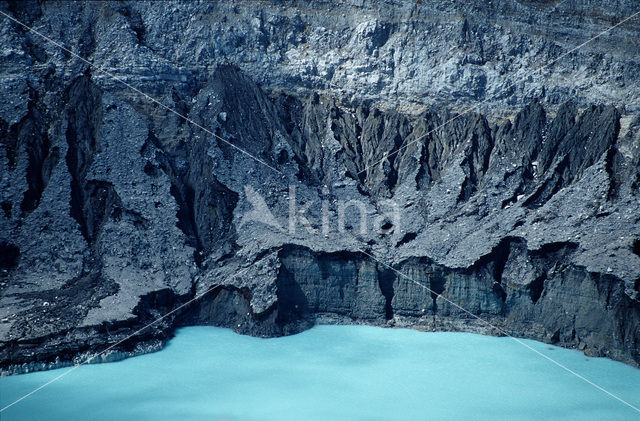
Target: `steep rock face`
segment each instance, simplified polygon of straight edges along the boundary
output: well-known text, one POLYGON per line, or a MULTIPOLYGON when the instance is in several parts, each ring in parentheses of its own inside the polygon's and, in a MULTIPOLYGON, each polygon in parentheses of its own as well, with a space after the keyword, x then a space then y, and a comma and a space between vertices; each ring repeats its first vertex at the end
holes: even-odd
POLYGON ((526 242, 517 238, 507 238, 491 252, 467 269, 451 269, 424 258, 413 258, 398 263, 393 269, 354 253, 317 254, 307 249, 287 248, 281 254, 282 267, 277 280, 278 302, 276 321, 295 331, 317 319, 375 323, 383 323, 393 320, 393 325, 414 326, 432 330, 459 329, 461 320, 466 320, 473 326, 500 334, 507 329, 510 334, 537 338, 565 346, 577 347, 592 354, 637 361, 639 334, 637 327, 639 303, 624 293, 624 283, 612 276, 591 273, 570 263, 570 256, 578 246, 574 243, 553 243, 528 252, 526 242))
POLYGON ((619 2, 617 10, 603 11, 590 1, 577 2, 575 10, 556 3, 496 1, 490 5, 366 2, 304 3, 289 7, 270 2, 162 3, 148 7, 140 3, 9 2, 2 10, 60 41, 157 100, 159 104, 13 23, 2 26, 2 89, 7 99, 0 106, 0 368, 12 371, 37 369, 80 359, 118 343, 100 361, 159 348, 178 325, 215 324, 253 335, 270 336, 297 332, 317 321, 409 326, 429 330, 453 329, 531 337, 640 365, 640 317, 640 117, 637 113, 637 58, 624 38, 638 33, 633 21, 521 83, 512 84, 536 63, 556 58, 588 34, 632 13, 632 2, 619 2), (130 334, 202 293, 201 297, 130 338, 130 334))

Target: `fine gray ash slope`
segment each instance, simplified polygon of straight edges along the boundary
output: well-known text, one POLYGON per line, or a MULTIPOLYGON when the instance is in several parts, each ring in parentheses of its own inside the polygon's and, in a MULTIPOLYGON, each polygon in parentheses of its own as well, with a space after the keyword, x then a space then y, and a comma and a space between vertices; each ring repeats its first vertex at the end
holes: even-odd
POLYGON ((299 331, 317 320, 495 332, 449 303, 449 299, 513 335, 530 337, 639 365, 640 361, 640 88, 639 20, 630 21, 565 58, 562 54, 633 13, 636 2, 549 1, 425 2, 366 1, 244 2, 141 3, 1 2, 0 8, 273 167, 277 172, 254 160, 4 17, 0 39, 0 141, 0 367, 18 372, 63 363, 103 349, 203 291, 213 288, 205 297, 114 348, 107 359, 159 348, 180 325, 210 323, 257 335, 279 335, 299 331), (365 202, 367 221, 387 222, 388 233, 359 229, 358 213, 347 213, 347 233, 338 233, 338 203, 350 200, 365 202), (312 201, 306 215, 316 233, 300 226, 291 234, 287 219, 292 194, 299 206, 312 201), (245 219, 261 197, 277 220, 271 225, 245 219), (430 292, 362 253, 361 249, 430 288, 430 292), (389 223, 387 199, 399 205, 401 219, 389 223), (328 204, 329 233, 321 232, 323 200, 328 204), (532 71, 545 63, 554 63, 540 72, 532 71))

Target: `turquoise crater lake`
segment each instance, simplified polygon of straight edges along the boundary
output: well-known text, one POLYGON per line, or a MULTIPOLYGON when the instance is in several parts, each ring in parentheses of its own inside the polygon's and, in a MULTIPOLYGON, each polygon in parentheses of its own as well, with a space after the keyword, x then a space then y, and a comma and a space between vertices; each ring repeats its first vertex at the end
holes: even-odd
MULTIPOLYGON (((386 329, 362 326, 319 326, 300 334, 283 338, 263 339, 238 335, 228 330, 210 327, 182 328, 164 350, 114 363, 83 366, 0 414, 2 421, 43 419, 52 420, 366 420, 535 420, 544 419, 581 420, 628 420, 638 418, 640 414, 510 339, 462 333, 427 333, 401 329, 386 329)), ((634 405, 640 407, 640 370, 610 360, 586 357, 580 353, 532 341, 526 343, 634 405)), ((63 369, 0 378, 0 401, 2 407, 67 370, 63 369)))

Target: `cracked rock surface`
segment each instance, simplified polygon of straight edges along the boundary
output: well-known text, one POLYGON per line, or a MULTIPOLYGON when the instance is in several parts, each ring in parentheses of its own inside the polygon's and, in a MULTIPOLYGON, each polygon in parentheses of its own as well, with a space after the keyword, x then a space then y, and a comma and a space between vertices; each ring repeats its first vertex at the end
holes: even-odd
POLYGON ((0 207, 0 369, 9 372, 36 370, 75 362, 122 341, 96 360, 106 361, 160 348, 180 325, 213 324, 256 336, 293 334, 318 322, 408 326, 426 330, 462 330, 533 338, 638 365, 640 360, 640 53, 637 43, 640 22, 632 20, 565 57, 564 53, 635 12, 635 1, 618 1, 611 9, 596 1, 391 2, 346 1, 256 2, 0 2, 0 9, 111 73, 106 74, 6 18, 0 28, 0 207), (178 307, 182 307, 134 336, 128 335, 178 307))

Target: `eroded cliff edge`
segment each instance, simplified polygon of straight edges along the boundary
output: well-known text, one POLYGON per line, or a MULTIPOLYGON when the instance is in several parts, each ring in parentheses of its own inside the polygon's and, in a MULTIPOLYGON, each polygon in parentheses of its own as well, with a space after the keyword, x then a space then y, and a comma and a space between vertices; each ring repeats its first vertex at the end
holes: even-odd
POLYGON ((426 329, 461 329, 500 334, 450 304, 450 300, 512 335, 530 337, 639 365, 640 361, 640 130, 637 102, 638 53, 625 37, 639 33, 635 22, 552 66, 550 71, 509 87, 538 61, 553 60, 588 35, 584 28, 605 28, 635 11, 623 2, 614 10, 601 10, 587 0, 568 10, 549 2, 504 2, 487 6, 373 2, 301 3, 287 7, 269 3, 162 3, 158 5, 60 2, 3 4, 2 10, 60 41, 195 122, 191 124, 14 23, 3 26, 0 172, 2 176, 0 339, 0 366, 14 370, 34 369, 100 351, 201 292, 212 289, 206 296, 114 348, 111 357, 156 349, 182 324, 209 323, 256 335, 280 335, 303 330, 316 320, 410 326, 426 329), (290 203, 309 205, 304 215, 310 226, 288 227, 290 203), (355 209, 345 213, 344 232, 339 229, 339 203, 361 202, 365 218, 355 209), (275 218, 269 221, 246 218, 262 203, 275 218), (400 218, 389 219, 389 202, 398 206, 400 218), (222 138, 263 161, 241 154, 222 138), (465 110, 478 103, 482 112, 465 110), (434 9, 447 13, 434 20, 434 9))

